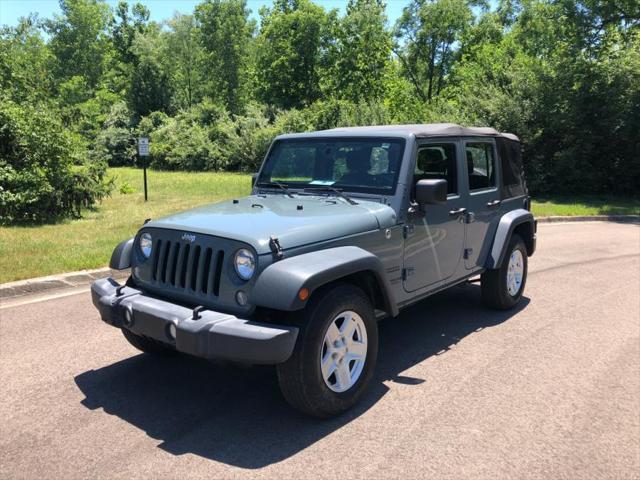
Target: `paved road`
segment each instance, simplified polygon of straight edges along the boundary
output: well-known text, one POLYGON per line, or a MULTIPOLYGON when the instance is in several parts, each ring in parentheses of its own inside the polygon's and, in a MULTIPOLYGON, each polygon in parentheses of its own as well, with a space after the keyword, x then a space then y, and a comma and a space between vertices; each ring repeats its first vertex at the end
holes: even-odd
POLYGON ((399 318, 382 322, 379 370, 365 404, 340 419, 319 422, 296 413, 283 403, 271 368, 240 369, 187 358, 158 361, 139 354, 125 343, 117 331, 100 322, 86 293, 0 310, 0 478, 316 478, 640 478, 640 228, 634 225, 586 223, 541 225, 538 254, 532 259, 526 298, 519 310, 507 313, 489 312, 481 307, 477 285, 457 287, 404 312, 399 318))

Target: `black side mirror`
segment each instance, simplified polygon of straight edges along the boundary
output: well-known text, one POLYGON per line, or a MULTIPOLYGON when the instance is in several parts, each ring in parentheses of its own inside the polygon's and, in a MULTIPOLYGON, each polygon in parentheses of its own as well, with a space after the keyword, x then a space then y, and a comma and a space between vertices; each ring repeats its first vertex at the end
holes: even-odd
POLYGON ((253 173, 251 179, 251 184, 252 188, 254 187, 257 180, 258 174, 259 173, 253 173))
POLYGON ((442 179, 425 179, 419 180, 416 184, 415 195, 416 202, 420 205, 431 204, 437 205, 438 204, 445 204, 447 199, 447 181, 442 179))

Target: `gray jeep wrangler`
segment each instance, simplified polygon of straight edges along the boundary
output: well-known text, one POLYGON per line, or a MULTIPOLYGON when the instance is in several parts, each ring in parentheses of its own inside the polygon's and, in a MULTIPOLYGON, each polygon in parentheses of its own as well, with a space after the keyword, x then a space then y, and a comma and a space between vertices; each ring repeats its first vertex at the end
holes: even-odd
POLYGON ((254 181, 252 195, 202 207, 145 223, 135 236, 115 247, 110 264, 113 269, 132 269, 125 286, 108 277, 92 284, 92 299, 104 322, 122 330, 126 340, 143 352, 158 354, 181 352, 205 358, 275 366, 283 395, 294 407, 314 416, 329 417, 349 409, 362 396, 374 373, 378 348, 377 319, 397 316, 400 310, 442 290, 480 276, 482 299, 487 306, 499 309, 513 308, 523 295, 527 274, 527 260, 536 247, 536 228, 523 175, 519 138, 487 128, 464 128, 451 124, 433 124, 343 128, 309 133, 280 135, 272 144, 254 181))

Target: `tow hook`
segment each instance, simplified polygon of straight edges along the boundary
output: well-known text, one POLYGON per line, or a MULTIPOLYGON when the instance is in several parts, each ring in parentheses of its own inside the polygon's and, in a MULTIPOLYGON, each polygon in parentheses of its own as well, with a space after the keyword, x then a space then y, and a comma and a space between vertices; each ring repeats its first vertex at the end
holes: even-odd
POLYGON ((200 312, 206 309, 205 308, 205 307, 201 305, 200 306, 196 306, 193 310, 192 320, 197 320, 201 318, 200 312))

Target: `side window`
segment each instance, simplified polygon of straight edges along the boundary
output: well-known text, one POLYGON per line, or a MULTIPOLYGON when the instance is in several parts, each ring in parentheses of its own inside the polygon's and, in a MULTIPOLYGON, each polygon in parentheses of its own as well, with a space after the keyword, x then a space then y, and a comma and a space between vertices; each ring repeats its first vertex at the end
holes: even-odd
POLYGON ((467 143, 465 149, 467 169, 468 173, 470 190, 476 190, 490 188, 496 186, 495 171, 495 157, 492 143, 484 142, 474 142, 472 143, 467 143))
POLYGON ((521 146, 519 142, 514 140, 502 137, 497 137, 496 141, 499 157, 501 163, 502 181, 501 185, 504 198, 525 195, 526 191, 524 183, 521 146))
POLYGON ((448 194, 454 194, 458 193, 457 182, 456 155, 456 145, 452 143, 445 143, 441 144, 430 144, 419 149, 416 164, 414 175, 414 182, 424 179, 442 179, 447 180, 448 194))

